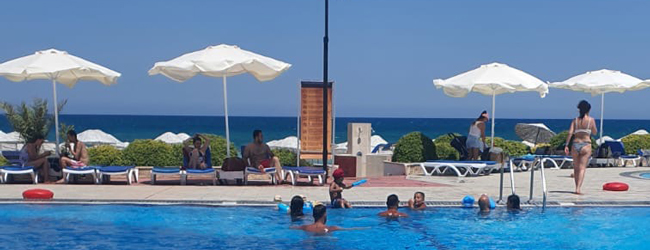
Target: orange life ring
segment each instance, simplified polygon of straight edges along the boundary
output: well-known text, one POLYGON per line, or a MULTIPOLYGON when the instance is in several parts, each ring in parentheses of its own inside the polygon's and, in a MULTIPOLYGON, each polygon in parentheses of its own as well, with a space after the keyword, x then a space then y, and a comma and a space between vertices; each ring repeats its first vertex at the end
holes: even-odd
POLYGON ((44 189, 31 189, 24 191, 22 194, 24 199, 52 199, 54 195, 52 191, 44 189))
POLYGON ((609 183, 605 183, 603 186, 603 190, 612 191, 626 191, 629 189, 629 185, 625 183, 617 182, 611 182, 609 183))

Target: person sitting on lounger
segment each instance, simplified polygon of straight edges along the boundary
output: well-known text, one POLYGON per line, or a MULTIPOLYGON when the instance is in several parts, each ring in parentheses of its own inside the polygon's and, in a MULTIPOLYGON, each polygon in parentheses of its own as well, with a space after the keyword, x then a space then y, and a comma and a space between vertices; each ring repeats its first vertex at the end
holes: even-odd
POLYGON ((185 168, 194 169, 206 169, 207 165, 205 159, 206 152, 210 144, 210 140, 205 136, 200 134, 195 134, 191 139, 193 144, 193 148, 188 145, 189 139, 184 142, 183 153, 186 158, 189 159, 188 164, 185 168))
POLYGON ((59 163, 62 168, 68 167, 77 168, 88 166, 89 162, 89 157, 86 145, 82 142, 77 139, 77 133, 73 130, 69 130, 67 134, 67 141, 65 147, 69 153, 68 157, 62 156, 59 163))
POLYGON ((480 152, 484 150, 486 144, 485 140, 485 124, 489 119, 487 111, 483 111, 479 117, 471 124, 467 138, 466 143, 467 150, 469 151, 469 160, 479 160, 480 152))
POLYGON ((425 199, 425 194, 422 192, 416 192, 414 195, 413 199, 409 199, 408 203, 410 208, 416 210, 421 210, 426 208, 425 199))
POLYGON ((386 204, 387 206, 387 210, 378 214, 379 216, 391 218, 405 217, 409 216, 408 215, 404 213, 398 212, 399 202, 400 202, 397 195, 393 194, 392 194, 388 196, 386 204))
POLYGON ((258 169, 264 173, 266 168, 275 168, 276 172, 276 179, 279 181, 276 183, 280 184, 284 181, 281 174, 282 166, 279 158, 274 155, 270 148, 263 140, 263 135, 261 130, 254 130, 253 135, 254 141, 246 146, 242 155, 245 162, 251 166, 258 169))
POLYGON ((339 168, 332 173, 334 180, 330 185, 329 190, 332 208, 352 208, 351 204, 347 200, 343 199, 342 194, 342 190, 352 188, 352 186, 348 186, 343 183, 344 177, 344 173, 343 169, 339 168))
POLYGON ((38 170, 43 178, 43 182, 48 183, 50 182, 49 172, 50 168, 50 164, 48 161, 47 157, 51 155, 50 151, 45 152, 41 154, 39 153, 44 140, 44 136, 35 136, 31 141, 24 145, 23 149, 21 150, 21 154, 26 153, 27 155, 27 162, 24 166, 31 166, 38 170))
POLYGON ((323 205, 316 205, 313 209, 313 213, 314 223, 309 225, 304 225, 299 227, 295 227, 295 229, 300 229, 309 232, 319 234, 324 234, 342 229, 336 226, 326 226, 327 218, 327 208, 323 205))
POLYGON ((513 194, 507 197, 507 209, 511 211, 514 211, 521 210, 520 205, 520 199, 518 195, 514 194, 513 194))
POLYGON ((478 200, 478 204, 480 209, 480 213, 489 213, 490 211, 490 203, 489 198, 486 194, 482 194, 478 200))

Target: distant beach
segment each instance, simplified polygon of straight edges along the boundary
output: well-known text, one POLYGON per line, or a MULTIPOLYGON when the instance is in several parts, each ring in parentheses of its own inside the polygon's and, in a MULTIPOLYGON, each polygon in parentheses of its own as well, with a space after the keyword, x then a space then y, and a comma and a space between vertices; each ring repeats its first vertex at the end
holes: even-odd
MULTIPOLYGON (((87 129, 100 129, 115 136, 121 141, 128 142, 138 139, 152 139, 168 131, 176 133, 183 132, 191 135, 195 133, 211 133, 223 136, 225 132, 224 127, 224 118, 220 116, 147 116, 125 115, 60 115, 60 122, 75 126, 75 130, 81 132, 87 129)), ((470 123, 474 119, 468 118, 360 118, 342 117, 336 119, 336 143, 347 142, 347 124, 351 122, 372 123, 373 135, 379 135, 389 142, 395 142, 402 136, 413 131, 420 131, 432 138, 451 132, 466 134, 470 123)), ((295 117, 230 117, 230 127, 231 139, 237 146, 244 145, 251 141, 251 134, 254 129, 263 129, 266 141, 282 139, 288 136, 296 136, 297 126, 297 121, 295 117)), ((568 129, 569 119, 504 119, 497 119, 495 135, 510 140, 522 140, 514 133, 514 128, 517 123, 543 123, 557 133, 568 129)), ((617 139, 640 129, 650 130, 650 120, 625 120, 605 119, 605 135, 617 139)), ((13 130, 3 115, 0 119, 0 130, 7 133, 13 130)), ((54 130, 47 136, 50 141, 54 141, 54 130)))

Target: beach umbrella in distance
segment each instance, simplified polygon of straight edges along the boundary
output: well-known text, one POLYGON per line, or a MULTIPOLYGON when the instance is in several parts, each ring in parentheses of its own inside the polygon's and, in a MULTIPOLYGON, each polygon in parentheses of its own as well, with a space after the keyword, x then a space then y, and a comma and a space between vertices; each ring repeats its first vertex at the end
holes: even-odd
POLYGON ((121 74, 99 65, 75 56, 69 54, 65 51, 61 51, 54 49, 47 49, 49 50, 38 51, 31 55, 26 56, 9 61, 0 64, 0 75, 11 81, 17 82, 29 80, 35 80, 39 79, 52 81, 54 108, 56 141, 56 145, 59 145, 58 107, 56 85, 57 81, 71 88, 75 86, 78 81, 98 81, 105 85, 111 85, 116 83, 117 79, 121 74))
POLYGON ((123 143, 113 136, 101 130, 97 129, 90 129, 82 132, 78 134, 78 140, 86 144, 91 145, 109 144, 110 145, 119 145, 123 143))
POLYGON ((432 81, 436 88, 442 88, 445 94, 452 97, 464 97, 471 92, 475 92, 492 97, 491 129, 492 147, 494 146, 495 110, 495 103, 496 95, 525 91, 531 91, 538 92, 543 99, 548 92, 548 88, 547 84, 535 77, 525 72, 501 63, 493 63, 484 65, 477 68, 447 79, 437 79, 432 81))
POLYGON ((554 135, 556 134, 543 123, 518 123, 515 127, 515 133, 523 140, 534 144, 535 145, 538 143, 548 143, 554 135))
POLYGON ((159 136, 154 139, 155 140, 164 142, 168 144, 179 144, 183 143, 186 139, 190 138, 190 136, 184 133, 175 134, 171 132, 165 132, 159 136))
POLYGON ((570 78, 562 82, 549 83, 550 87, 573 90, 592 94, 592 96, 601 95, 600 133, 599 138, 603 138, 604 99, 605 93, 615 92, 622 93, 626 91, 631 91, 638 90, 650 87, 650 81, 642 82, 642 80, 627 74, 615 70, 601 69, 603 70, 591 71, 570 78))
POLYGON ((290 136, 283 139, 270 141, 266 144, 271 148, 273 149, 277 148, 284 149, 288 149, 293 151, 297 151, 298 145, 298 138, 295 136, 290 136))
MULTIPOLYGON (((290 68, 290 64, 241 49, 237 46, 220 44, 222 45, 210 46, 205 49, 185 54, 171 60, 162 62, 158 62, 148 71, 149 75, 161 74, 177 82, 183 82, 199 74, 211 77, 221 77, 223 80, 224 110, 227 144, 230 144, 228 120, 227 91, 227 77, 248 73, 252 75, 260 82, 268 81, 272 80, 290 68)), ((227 152, 227 156, 230 157, 230 147, 226 146, 227 152)))

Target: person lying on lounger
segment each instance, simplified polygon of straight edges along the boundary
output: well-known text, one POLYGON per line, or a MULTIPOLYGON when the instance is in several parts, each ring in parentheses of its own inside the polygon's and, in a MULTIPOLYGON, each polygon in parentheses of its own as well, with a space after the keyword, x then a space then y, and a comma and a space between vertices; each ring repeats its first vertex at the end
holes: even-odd
POLYGON ((206 169, 207 165, 205 159, 206 152, 210 144, 210 140, 205 136, 200 134, 197 134, 191 138, 193 144, 193 148, 188 145, 189 139, 184 142, 183 153, 186 158, 189 159, 187 168, 192 169, 206 169))
POLYGON ((254 141, 246 146, 242 155, 244 162, 248 163, 252 167, 259 169, 261 172, 265 172, 265 168, 275 168, 276 172, 276 179, 279 181, 276 183, 280 184, 284 181, 281 174, 282 168, 279 158, 275 156, 268 145, 264 143, 262 131, 260 130, 254 130, 253 135, 254 141))
POLYGON ((67 134, 67 141, 65 144, 66 149, 69 154, 68 156, 62 156, 59 163, 62 168, 68 167, 77 168, 88 166, 89 162, 89 157, 86 145, 82 142, 77 139, 77 133, 73 130, 69 130, 67 134))
POLYGON ((397 195, 393 194, 392 194, 388 196, 386 204, 387 206, 387 210, 378 214, 379 216, 391 218, 406 217, 408 217, 408 215, 404 213, 398 212, 399 202, 400 202, 397 195))

